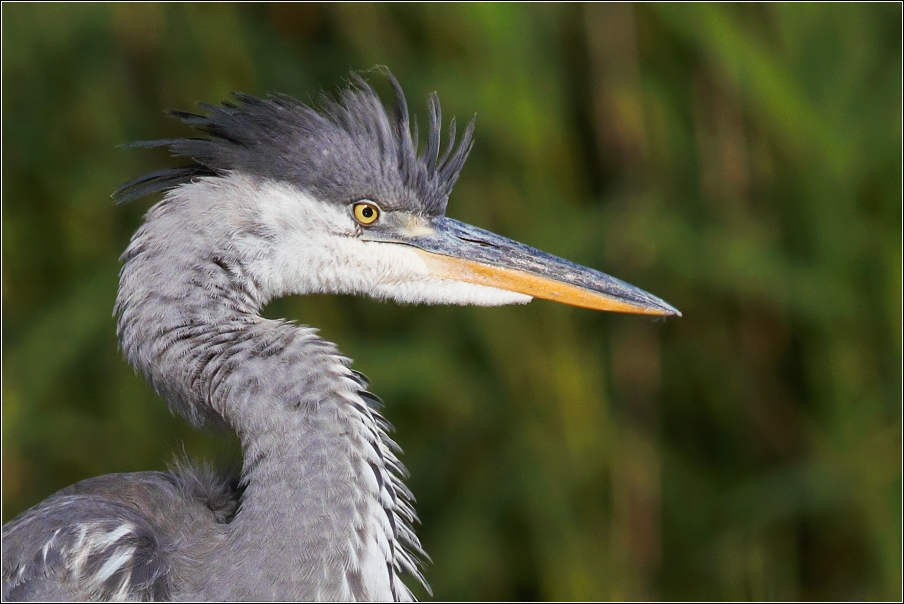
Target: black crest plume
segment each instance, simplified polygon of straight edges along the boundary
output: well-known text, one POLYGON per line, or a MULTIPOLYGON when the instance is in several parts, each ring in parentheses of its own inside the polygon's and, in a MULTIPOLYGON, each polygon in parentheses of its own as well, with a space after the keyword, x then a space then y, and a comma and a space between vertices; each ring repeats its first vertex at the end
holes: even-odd
POLYGON ((206 134, 207 138, 182 138, 133 143, 132 147, 168 147, 173 156, 192 158, 193 164, 146 174, 123 185, 113 194, 119 203, 175 188, 199 177, 236 172, 287 183, 320 199, 342 204, 368 197, 388 209, 401 209, 425 215, 443 215, 449 196, 473 144, 474 118, 469 123, 457 146, 455 118, 450 123, 448 141, 444 151, 441 142, 442 119, 439 100, 435 92, 428 97, 429 129, 426 147, 419 153, 416 121, 412 132, 407 103, 397 80, 386 68, 379 70, 387 76, 396 94, 396 109, 391 117, 376 92, 358 73, 351 73, 351 84, 334 97, 322 93, 316 110, 286 95, 270 95, 265 99, 234 92, 234 101, 217 106, 200 103, 203 115, 171 110, 168 114, 206 134))

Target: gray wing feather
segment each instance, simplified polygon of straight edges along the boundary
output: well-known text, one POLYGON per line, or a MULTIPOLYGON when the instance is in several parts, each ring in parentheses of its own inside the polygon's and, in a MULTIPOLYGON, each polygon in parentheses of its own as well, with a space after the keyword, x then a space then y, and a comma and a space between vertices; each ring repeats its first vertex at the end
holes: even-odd
POLYGON ((169 574, 168 545, 144 515, 127 505, 95 495, 66 495, 58 494, 24 513, 3 527, 2 578, 3 600, 135 600, 142 601, 167 599, 169 592, 169 574))

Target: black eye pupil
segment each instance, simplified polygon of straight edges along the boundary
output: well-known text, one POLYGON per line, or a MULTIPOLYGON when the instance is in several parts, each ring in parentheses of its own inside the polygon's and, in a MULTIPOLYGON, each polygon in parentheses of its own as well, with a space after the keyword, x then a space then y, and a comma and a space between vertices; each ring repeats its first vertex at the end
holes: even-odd
POLYGON ((374 212, 372 208, 370 207, 364 207, 361 212, 362 214, 365 218, 369 218, 373 216, 374 212))

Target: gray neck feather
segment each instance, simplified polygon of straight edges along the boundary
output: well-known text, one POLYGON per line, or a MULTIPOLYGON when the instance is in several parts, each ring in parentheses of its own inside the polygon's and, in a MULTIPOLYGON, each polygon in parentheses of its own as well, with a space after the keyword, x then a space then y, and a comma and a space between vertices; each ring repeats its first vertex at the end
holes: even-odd
POLYGON ((225 600, 269 596, 278 599, 407 599, 411 595, 396 574, 407 571, 423 582, 419 571, 421 548, 410 527, 414 517, 408 490, 400 483, 401 468, 374 404, 379 401, 365 391, 366 383, 332 344, 317 337, 314 329, 262 318, 257 311, 270 298, 265 276, 250 274, 246 249, 266 249, 269 233, 258 225, 253 214, 234 203, 189 203, 185 185, 153 207, 125 253, 117 304, 119 342, 130 363, 141 372, 170 407, 194 424, 222 423, 237 431, 243 445, 245 493, 235 520, 193 537, 210 542, 209 575, 219 580, 194 585, 200 594, 225 600))

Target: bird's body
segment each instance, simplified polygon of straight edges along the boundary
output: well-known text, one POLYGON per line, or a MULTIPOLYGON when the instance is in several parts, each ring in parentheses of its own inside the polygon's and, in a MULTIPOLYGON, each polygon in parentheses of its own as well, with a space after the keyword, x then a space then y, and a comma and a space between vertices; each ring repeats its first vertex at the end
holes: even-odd
POLYGON ((190 570, 193 560, 207 560, 210 552, 206 548, 222 539, 217 530, 234 518, 239 498, 237 486, 212 473, 198 474, 190 471, 174 472, 152 472, 108 475, 85 480, 62 490, 17 518, 4 538, 4 561, 17 559, 18 567, 4 567, 4 599, 46 601, 77 600, 164 600, 179 596, 191 599, 191 593, 200 593, 200 586, 192 585, 196 572, 190 570), (177 577, 186 577, 190 581, 180 581, 179 592, 173 593, 172 584, 177 577), (191 539, 180 542, 179 535, 190 535, 191 539))
POLYGON ((627 284, 444 217, 445 203, 470 148, 470 126, 457 149, 453 145, 440 157, 438 101, 431 100, 431 124, 426 152, 418 155, 401 92, 399 114, 390 118, 375 93, 361 81, 319 112, 284 97, 262 100, 240 95, 241 106, 206 107, 209 116, 178 115, 212 137, 159 142, 197 163, 137 179, 123 189, 127 197, 166 191, 164 199, 152 208, 124 254, 117 305, 119 342, 127 358, 174 410, 196 425, 217 424, 237 431, 245 457, 240 477, 196 469, 104 476, 72 485, 3 526, 3 594, 6 599, 405 600, 413 597, 399 576, 407 573, 420 580, 421 546, 413 531, 412 496, 402 483, 405 473, 366 381, 315 329, 260 317, 259 308, 278 296, 319 292, 360 293, 407 302, 493 305, 528 302, 532 296, 555 297, 584 306, 676 315, 669 305, 627 284))

